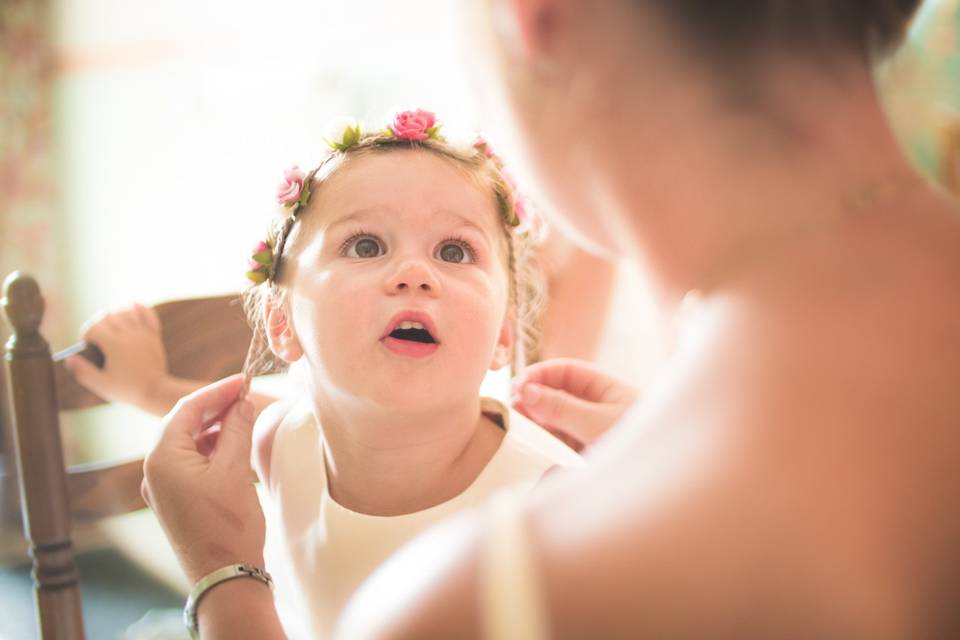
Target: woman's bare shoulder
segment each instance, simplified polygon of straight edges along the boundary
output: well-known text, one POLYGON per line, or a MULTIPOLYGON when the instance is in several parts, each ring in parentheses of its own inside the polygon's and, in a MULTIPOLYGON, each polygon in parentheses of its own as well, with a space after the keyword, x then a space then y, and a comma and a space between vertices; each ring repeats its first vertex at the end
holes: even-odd
POLYGON ((960 306, 945 298, 948 268, 931 264, 900 282, 861 287, 855 281, 814 284, 806 301, 791 299, 758 312, 729 301, 707 311, 682 347, 674 366, 647 395, 648 406, 612 432, 587 458, 587 470, 569 482, 549 482, 534 517, 536 548, 556 629, 571 637, 629 630, 654 637, 713 635, 776 637, 786 631, 804 637, 924 637, 929 625, 950 615, 929 603, 946 602, 943 588, 956 578, 931 558, 949 556, 960 536, 960 510, 947 479, 960 456, 960 393, 960 306))

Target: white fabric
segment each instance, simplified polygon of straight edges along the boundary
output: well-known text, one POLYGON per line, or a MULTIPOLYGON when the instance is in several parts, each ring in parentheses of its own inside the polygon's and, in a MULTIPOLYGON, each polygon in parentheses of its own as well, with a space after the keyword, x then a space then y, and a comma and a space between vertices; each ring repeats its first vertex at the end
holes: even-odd
POLYGON ((531 553, 530 544, 522 514, 522 503, 513 492, 504 492, 493 499, 487 510, 489 532, 482 560, 481 581, 481 612, 484 623, 484 637, 494 640, 541 640, 548 637, 546 617, 537 568, 531 553))
POLYGON ((328 638, 347 600, 366 577, 397 548, 434 523, 459 510, 479 504, 501 488, 512 487, 520 491, 530 490, 551 467, 582 465, 582 459, 567 446, 525 418, 495 400, 483 398, 482 412, 498 416, 507 432, 490 462, 466 490, 445 503, 415 513, 390 517, 372 516, 354 512, 336 503, 329 494, 326 483, 322 433, 311 411, 305 406, 289 413, 277 430, 272 449, 266 501, 267 533, 266 564, 275 581, 276 604, 287 634, 292 638, 328 638))

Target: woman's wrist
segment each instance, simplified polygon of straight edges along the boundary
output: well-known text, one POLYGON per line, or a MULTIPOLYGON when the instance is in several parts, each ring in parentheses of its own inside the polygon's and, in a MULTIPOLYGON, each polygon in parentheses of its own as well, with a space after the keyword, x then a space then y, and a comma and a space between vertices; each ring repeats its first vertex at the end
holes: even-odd
POLYGON ((262 638, 266 640, 285 637, 275 608, 271 590, 258 580, 248 579, 237 579, 226 581, 217 585, 206 593, 197 609, 197 619, 200 631, 200 637, 205 639, 230 638, 262 638))

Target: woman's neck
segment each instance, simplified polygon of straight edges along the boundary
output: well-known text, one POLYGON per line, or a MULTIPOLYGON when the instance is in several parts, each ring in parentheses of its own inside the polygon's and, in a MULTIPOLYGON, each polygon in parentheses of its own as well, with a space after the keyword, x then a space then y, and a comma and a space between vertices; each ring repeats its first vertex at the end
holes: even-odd
POLYGON ((351 510, 369 515, 390 516, 413 513, 448 501, 468 488, 494 455, 504 435, 504 431, 481 414, 479 397, 470 401, 408 412, 382 409, 361 401, 346 403, 317 399, 314 409, 324 434, 327 481, 331 497, 339 504, 351 510))
MULTIPOLYGON (((767 268, 780 250, 795 248, 796 243, 834 231, 849 220, 849 203, 871 193, 884 193, 887 201, 874 203, 876 209, 887 208, 908 189, 920 184, 890 130, 867 69, 852 66, 834 86, 816 71, 786 67, 771 80, 754 106, 733 106, 703 99, 677 100, 676 110, 669 105, 662 106, 669 134, 651 141, 612 136, 601 137, 606 148, 583 156, 594 168, 583 172, 596 182, 588 185, 597 205, 614 210, 623 255, 642 255, 643 266, 662 309, 669 314, 690 289, 719 290, 750 270, 767 268), (635 156, 639 148, 651 162, 624 163, 621 158, 635 156)), ((625 112, 623 122, 611 121, 612 130, 631 131, 625 124, 637 116, 625 112)))

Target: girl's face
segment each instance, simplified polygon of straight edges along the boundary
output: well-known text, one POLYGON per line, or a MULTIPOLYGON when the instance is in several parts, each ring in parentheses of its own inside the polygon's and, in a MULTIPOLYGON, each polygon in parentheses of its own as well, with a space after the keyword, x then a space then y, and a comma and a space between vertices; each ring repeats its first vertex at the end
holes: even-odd
POLYGON ((395 150, 348 158, 339 171, 315 191, 294 244, 294 257, 288 264, 289 312, 293 327, 286 359, 307 358, 313 382, 328 393, 348 394, 391 408, 421 408, 475 397, 487 370, 507 363, 512 337, 507 315, 508 287, 501 227, 493 193, 483 189, 449 161, 427 151, 395 150))

